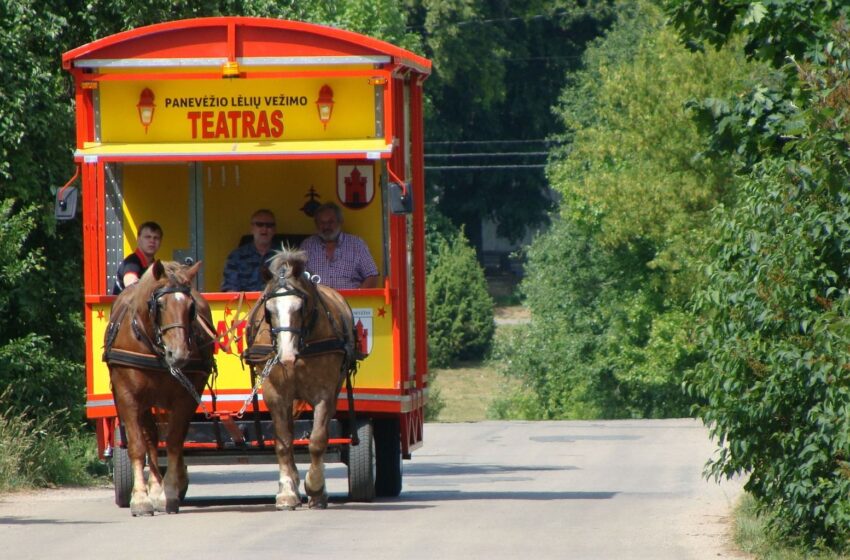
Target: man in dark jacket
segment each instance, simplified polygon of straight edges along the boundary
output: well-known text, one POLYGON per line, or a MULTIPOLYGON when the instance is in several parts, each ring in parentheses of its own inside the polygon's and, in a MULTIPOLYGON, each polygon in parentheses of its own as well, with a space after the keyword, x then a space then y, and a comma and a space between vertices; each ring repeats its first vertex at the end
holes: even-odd
POLYGON ((267 209, 260 209, 252 214, 251 223, 252 241, 239 246, 228 255, 224 269, 221 291, 263 291, 265 284, 261 276, 261 269, 272 255, 272 243, 276 230, 276 221, 273 212, 267 209))
POLYGON ((138 281, 150 265, 154 262, 156 253, 160 247, 163 234, 161 226, 155 222, 149 221, 141 224, 138 229, 137 236, 137 247, 135 251, 121 262, 116 272, 115 283, 112 292, 116 296, 129 286, 138 281))

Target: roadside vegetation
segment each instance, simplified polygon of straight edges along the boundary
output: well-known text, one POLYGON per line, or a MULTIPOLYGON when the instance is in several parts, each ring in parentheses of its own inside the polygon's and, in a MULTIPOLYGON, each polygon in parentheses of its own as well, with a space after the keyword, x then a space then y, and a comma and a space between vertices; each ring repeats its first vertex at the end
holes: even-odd
POLYGON ((137 0, 94 1, 69 10, 66 2, 12 0, 0 14, 5 85, 0 105, 0 315, 0 488, 86 480, 102 468, 91 457, 83 412, 83 327, 81 319, 81 231, 52 220, 50 190, 72 175, 73 114, 58 60, 61 52, 99 37, 158 21, 225 13, 306 19, 363 32, 411 48, 435 61, 435 73, 428 83, 426 139, 435 145, 467 148, 483 140, 547 141, 547 173, 514 171, 528 162, 485 173, 475 164, 442 167, 429 174, 428 261, 429 349, 433 368, 430 419, 443 418, 459 394, 485 384, 507 388, 484 413, 503 419, 644 418, 693 415, 705 421, 719 447, 706 472, 716 478, 746 473, 751 501, 742 509, 742 519, 755 512, 766 542, 792 543, 805 553, 841 554, 850 542, 850 209, 850 31, 845 3, 814 0, 701 1, 693 0, 626 0, 586 3, 419 0, 403 3, 373 0, 272 5, 264 0, 176 3, 156 0, 139 10, 137 0), (520 298, 532 315, 523 329, 497 329, 476 251, 483 218, 493 219, 506 237, 518 240, 527 228, 551 220, 551 227, 529 246, 520 298), (498 367, 501 381, 475 370, 498 367), (452 390, 448 381, 469 382, 452 390))
POLYGON ((733 537, 738 549, 761 560, 849 560, 850 556, 824 548, 790 544, 787 540, 779 538, 775 533, 770 530, 769 523, 764 516, 759 514, 759 507, 754 498, 745 493, 734 511, 734 520, 733 537))

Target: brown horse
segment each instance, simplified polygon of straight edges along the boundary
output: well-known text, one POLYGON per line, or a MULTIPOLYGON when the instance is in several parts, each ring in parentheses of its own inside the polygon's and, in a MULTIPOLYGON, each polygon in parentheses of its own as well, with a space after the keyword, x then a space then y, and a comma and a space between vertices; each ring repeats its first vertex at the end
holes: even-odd
POLYGON ((299 474, 295 464, 293 444, 293 406, 296 401, 306 401, 313 409, 313 423, 309 446, 311 461, 304 483, 309 508, 326 508, 328 500, 324 470, 324 456, 328 443, 329 425, 336 412, 337 397, 355 359, 355 340, 352 311, 343 297, 330 287, 315 284, 305 273, 307 253, 285 249, 276 254, 269 267, 271 277, 260 300, 249 318, 249 342, 252 348, 274 349, 264 367, 263 397, 272 416, 275 433, 275 448, 280 468, 279 491, 276 497, 276 509, 294 509, 301 505, 299 474))
POLYGON ((183 456, 183 446, 191 418, 200 402, 200 396, 213 366, 210 324, 211 315, 208 303, 190 286, 200 267, 200 262, 190 267, 171 262, 156 261, 137 283, 127 288, 114 301, 105 338, 104 360, 108 365, 115 404, 126 435, 127 453, 132 466, 133 486, 129 507, 133 516, 153 515, 154 511, 178 513, 181 495, 188 486, 188 475, 183 456), (157 462, 158 431, 153 407, 168 411, 167 450, 167 470, 163 478, 157 462), (147 456, 150 474, 146 487, 143 472, 147 456))

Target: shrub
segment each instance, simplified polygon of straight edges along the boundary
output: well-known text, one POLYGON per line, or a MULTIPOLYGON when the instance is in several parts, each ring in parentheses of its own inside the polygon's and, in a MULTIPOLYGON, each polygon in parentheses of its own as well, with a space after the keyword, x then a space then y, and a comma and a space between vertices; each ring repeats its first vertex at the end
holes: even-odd
POLYGON ((708 283, 695 303, 704 321, 700 335, 709 359, 689 380, 688 389, 708 402, 698 411, 723 446, 708 468, 716 476, 728 476, 744 471, 750 474, 746 489, 753 494, 774 531, 812 545, 845 546, 850 536, 850 305, 850 204, 846 100, 847 85, 850 81, 850 30, 827 48, 835 61, 824 67, 808 66, 802 75, 811 103, 803 114, 805 122, 783 156, 764 159, 743 182, 736 208, 717 212, 705 267, 708 283))
POLYGON ((429 362, 432 367, 446 367, 458 360, 482 359, 489 350, 495 330, 493 314, 493 302, 487 291, 487 286, 483 270, 477 261, 475 252, 461 232, 448 238, 442 237, 430 241, 434 248, 430 255, 427 277, 426 294, 428 305, 428 330, 429 362))
POLYGON ((847 371, 850 366, 850 311, 848 263, 850 256, 850 197, 842 187, 850 178, 845 168, 841 182, 824 169, 830 158, 826 150, 817 150, 816 161, 801 163, 776 159, 759 164, 753 177, 745 183, 743 199, 735 210, 718 215, 714 240, 709 253, 712 258, 706 268, 710 283, 697 300, 698 309, 706 320, 700 332, 710 360, 689 379, 688 389, 708 402, 698 411, 723 445, 709 468, 716 477, 748 470, 750 476, 746 487, 759 501, 775 529, 781 533, 800 536, 812 543, 834 544, 850 537, 850 388, 847 371))
MULTIPOLYGON (((61 484, 81 485, 90 484, 96 477, 106 475, 106 467, 98 461, 96 446, 90 433, 80 429, 72 429, 66 411, 56 411, 36 419, 26 410, 21 411, 11 407, 0 410, 0 492, 24 488, 39 487, 61 484)), ((0 401, 8 403, 11 390, 7 389, 0 397, 0 401)))

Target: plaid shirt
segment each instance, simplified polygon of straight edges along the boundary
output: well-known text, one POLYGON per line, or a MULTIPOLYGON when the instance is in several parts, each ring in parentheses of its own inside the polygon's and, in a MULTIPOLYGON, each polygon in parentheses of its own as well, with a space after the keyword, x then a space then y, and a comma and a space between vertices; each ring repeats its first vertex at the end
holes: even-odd
POLYGON ((248 242, 232 251, 226 260, 221 287, 221 291, 263 291, 265 284, 260 275, 260 269, 265 263, 265 259, 271 257, 271 250, 264 255, 260 255, 256 249, 253 242, 248 242))
POLYGON ((308 255, 308 270, 321 278, 321 283, 336 289, 348 289, 359 288, 363 281, 370 277, 378 275, 378 270, 366 244, 361 238, 350 234, 340 233, 332 259, 328 261, 326 254, 325 243, 318 235, 313 235, 302 242, 301 247, 308 255))

